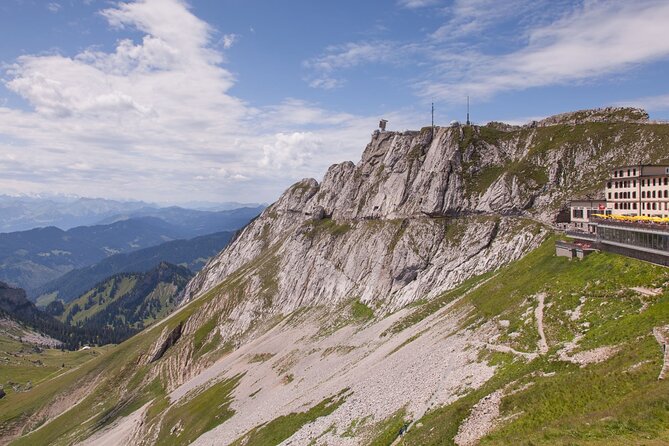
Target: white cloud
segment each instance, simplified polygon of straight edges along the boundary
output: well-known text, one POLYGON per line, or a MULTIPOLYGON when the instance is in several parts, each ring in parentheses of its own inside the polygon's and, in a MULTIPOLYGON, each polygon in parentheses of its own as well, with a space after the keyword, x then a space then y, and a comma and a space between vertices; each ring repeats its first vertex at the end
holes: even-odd
POLYGON ((55 13, 59 12, 62 7, 62 5, 56 2, 50 2, 47 4, 47 8, 50 12, 55 13))
POLYGON ((438 3, 438 0, 398 0, 398 4, 402 7, 412 9, 425 7, 434 5, 438 3))
MULTIPOLYGON (((666 38, 666 25, 669 21, 669 3, 662 1, 624 2, 610 2, 588 1, 581 7, 547 26, 536 27, 528 32, 525 46, 515 51, 501 55, 471 54, 463 69, 453 69, 450 64, 441 80, 428 80, 419 85, 423 94, 444 99, 459 98, 468 92, 482 98, 488 97, 502 91, 516 90, 592 79, 604 75, 621 72, 640 64, 659 60, 669 56, 669 42, 666 38)), ((439 64, 434 71, 442 68, 447 64, 439 64)))
POLYGON ((224 49, 228 49, 230 48, 238 41, 239 37, 237 34, 231 33, 232 34, 227 34, 223 35, 219 42, 223 47, 224 49))
POLYGON ((626 106, 637 107, 652 111, 662 111, 669 110, 669 94, 665 94, 663 95, 651 96, 643 97, 632 100, 619 103, 616 105, 622 106, 626 106))
POLYGON ((303 62, 303 67, 308 70, 309 74, 306 79, 310 87, 314 88, 331 89, 340 87, 345 83, 344 79, 336 77, 332 74, 337 71, 350 69, 365 64, 378 63, 400 65, 408 62, 408 56, 421 50, 420 45, 406 44, 401 44, 391 41, 374 41, 370 42, 351 42, 340 45, 327 46, 323 54, 303 62))
POLYGON ((319 137, 309 132, 295 132, 290 134, 280 133, 276 134, 272 143, 263 145, 263 158, 259 161, 259 165, 263 167, 279 169, 286 168, 294 169, 305 165, 310 160, 314 153, 322 143, 319 137))
POLYGON ((134 40, 121 38, 112 52, 91 48, 74 55, 31 55, 20 57, 7 69, 3 79, 6 87, 22 97, 33 109, 26 111, 0 106, 0 151, 5 160, 0 166, 0 189, 30 193, 48 192, 117 198, 139 198, 151 201, 188 201, 194 196, 210 200, 270 201, 297 177, 321 176, 331 163, 357 158, 377 119, 327 111, 315 105, 290 98, 274 106, 254 107, 228 93, 236 79, 222 64, 221 45, 213 41, 214 33, 209 25, 193 15, 183 0, 140 0, 136 2, 119 3, 99 13, 119 32, 140 30, 145 36, 134 40))

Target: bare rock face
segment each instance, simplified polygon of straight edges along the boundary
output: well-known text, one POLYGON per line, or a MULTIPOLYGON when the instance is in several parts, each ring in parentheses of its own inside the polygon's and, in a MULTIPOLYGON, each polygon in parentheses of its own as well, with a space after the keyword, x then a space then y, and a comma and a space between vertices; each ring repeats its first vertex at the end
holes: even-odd
POLYGON ((167 351, 171 347, 178 341, 182 334, 183 324, 179 323, 175 328, 171 329, 165 327, 158 340, 155 344, 153 349, 148 356, 148 360, 147 363, 151 363, 160 359, 167 351))

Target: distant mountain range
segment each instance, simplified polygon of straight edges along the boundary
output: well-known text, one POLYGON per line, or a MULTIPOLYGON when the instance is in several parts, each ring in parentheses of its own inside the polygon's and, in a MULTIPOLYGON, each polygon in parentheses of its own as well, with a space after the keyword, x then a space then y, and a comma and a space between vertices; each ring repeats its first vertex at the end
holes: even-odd
POLYGON ((35 296, 39 304, 45 305, 57 298, 68 303, 78 297, 101 281, 111 276, 121 273, 138 273, 147 272, 163 261, 186 267, 191 271, 195 272, 200 270, 208 259, 223 249, 229 243, 235 232, 225 231, 198 237, 187 240, 176 240, 132 252, 113 255, 104 259, 98 263, 90 266, 73 270, 31 292, 30 296, 35 296))
MULTIPOLYGON (((86 226, 99 224, 104 220, 120 215, 128 215, 141 209, 144 213, 148 209, 160 210, 161 206, 155 205, 140 201, 119 201, 95 198, 65 197, 58 196, 46 197, 16 196, 0 195, 0 233, 22 231, 40 227, 54 226, 64 230, 79 226, 86 226)), ((245 207, 256 208, 263 205, 254 203, 250 204, 231 202, 216 203, 204 202, 192 202, 184 205, 184 207, 213 212, 236 209, 245 207)), ((225 230, 224 227, 217 230, 225 230)))
MULTIPOLYGON (((66 231, 53 227, 41 228, 18 232, 0 234, 0 280, 28 290, 35 290, 75 269, 87 267, 115 254, 129 252, 180 239, 188 239, 207 234, 238 229, 260 213, 263 208, 245 208, 228 211, 212 212, 186 210, 182 208, 167 208, 163 210, 138 210, 137 214, 111 217, 108 224, 72 228, 66 231)), ((189 262, 196 259, 187 257, 174 259, 177 263, 189 262)))
POLYGON ((111 224, 120 221, 130 219, 148 217, 158 218, 181 229, 185 233, 192 237, 223 231, 227 231, 239 229, 264 210, 264 206, 246 207, 231 210, 213 211, 206 211, 189 209, 173 206, 159 209, 147 207, 116 215, 100 220, 97 224, 111 224))
POLYGON ((40 227, 54 226, 65 230, 79 226, 93 225, 105 218, 121 213, 144 208, 151 205, 144 202, 122 202, 110 200, 90 198, 74 198, 52 197, 48 198, 0 195, 0 232, 9 232, 22 231, 40 227))

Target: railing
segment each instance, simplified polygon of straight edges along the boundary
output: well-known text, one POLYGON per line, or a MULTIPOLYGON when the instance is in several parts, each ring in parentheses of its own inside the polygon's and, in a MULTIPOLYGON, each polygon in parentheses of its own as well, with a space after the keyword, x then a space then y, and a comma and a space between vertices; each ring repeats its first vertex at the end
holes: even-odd
POLYGON ((651 221, 637 220, 638 221, 607 218, 605 219, 596 217, 592 217, 590 221, 600 224, 621 227, 641 229, 649 229, 666 232, 669 231, 669 224, 665 223, 660 223, 651 221))
POLYGON ((575 231, 565 231, 565 235, 572 238, 585 240, 592 241, 596 241, 596 234, 589 233, 585 232, 575 231))

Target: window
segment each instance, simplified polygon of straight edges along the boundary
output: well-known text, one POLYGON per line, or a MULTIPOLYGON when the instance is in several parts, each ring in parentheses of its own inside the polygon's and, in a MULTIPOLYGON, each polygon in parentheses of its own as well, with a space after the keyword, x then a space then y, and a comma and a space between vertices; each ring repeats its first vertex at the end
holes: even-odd
POLYGON ((611 189, 612 185, 613 184, 609 181, 607 184, 607 188, 610 189, 611 189))
POLYGON ((656 178, 653 178, 652 183, 653 186, 656 186, 656 178))
POLYGON ((619 176, 622 177, 623 175, 623 170, 620 170, 619 172, 619 176))
POLYGON ((619 195, 619 194, 617 191, 614 195, 614 198, 617 199, 618 199, 619 195))
POLYGON ((641 197, 644 198, 646 198, 646 192, 644 191, 641 192, 641 197))
POLYGON ((633 204, 633 209, 636 210, 637 208, 637 204, 635 201, 633 204))
POLYGON ((656 198, 656 192, 654 189, 652 192, 652 198, 656 198))
POLYGON ((656 204, 654 201, 652 204, 652 208, 653 210, 657 210, 656 204))
POLYGON ((669 178, 667 177, 665 177, 664 180, 664 184, 666 187, 669 183, 669 178))
POLYGON ((627 169, 627 176, 630 176, 630 169, 627 169))
POLYGON ((573 218, 577 218, 582 219, 583 217, 583 210, 581 209, 574 209, 573 212, 573 218))
POLYGON ((632 198, 635 199, 636 199, 636 191, 633 191, 632 194, 632 198))
POLYGON ((669 192, 668 190, 664 190, 664 198, 669 198, 669 192))
POLYGON ((610 201, 611 197, 611 194, 612 193, 608 192, 608 197, 607 197, 610 201))
POLYGON ((633 186, 636 187, 637 185, 637 180, 633 180, 633 186))
POLYGON ((614 177, 617 177, 618 176, 618 172, 616 171, 614 171, 614 177))
POLYGON ((619 204, 617 203, 615 203, 614 206, 615 209, 618 209, 619 208, 619 204))
MULTIPOLYGON (((636 176, 636 168, 634 168, 633 171, 633 175, 636 176)), ((635 182, 636 184, 636 181, 635 182)))
POLYGON ((641 186, 644 187, 645 185, 645 180, 642 179, 641 182, 641 186))

